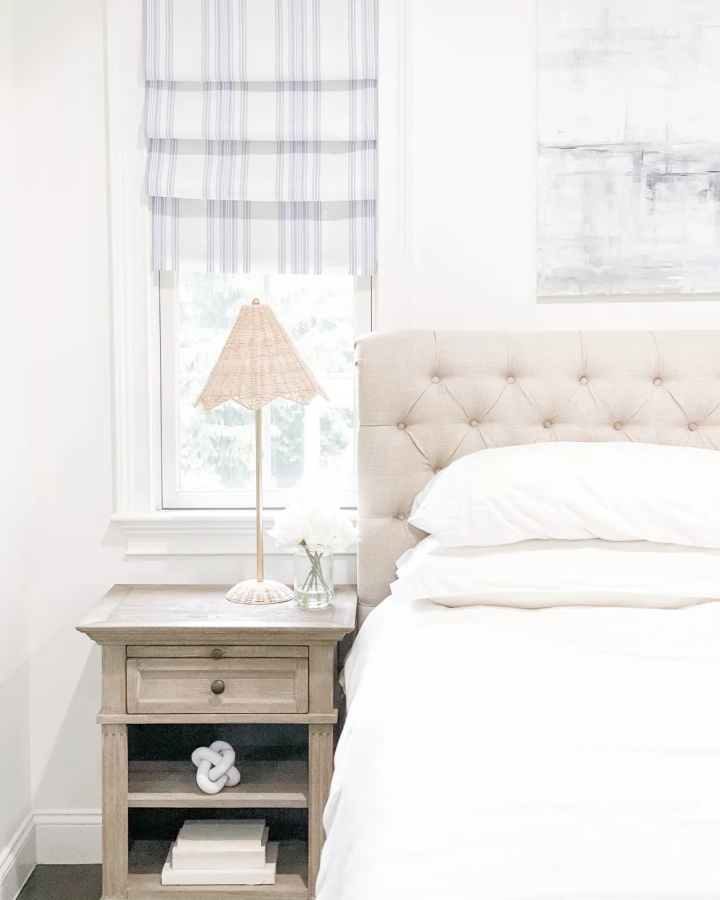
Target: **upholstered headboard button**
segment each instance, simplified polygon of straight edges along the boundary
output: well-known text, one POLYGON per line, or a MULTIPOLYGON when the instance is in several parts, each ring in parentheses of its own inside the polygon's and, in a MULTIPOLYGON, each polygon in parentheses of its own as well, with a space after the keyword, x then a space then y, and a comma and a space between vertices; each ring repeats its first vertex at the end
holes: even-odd
POLYGON ((477 427, 479 423, 478 424, 478 420, 472 418, 469 422, 469 426, 473 428, 477 427))
POLYGON ((548 429, 552 427, 552 422, 549 420, 545 420, 543 423, 543 427, 546 429, 548 429))
POLYGON ((587 385, 588 383, 588 379, 586 376, 582 376, 579 380, 581 385, 587 385))
POLYGON ((398 430, 402 430, 401 431, 406 429, 406 424, 403 422, 401 422, 397 424, 397 426, 398 430))
POLYGON ((662 380, 660 377, 656 377, 653 382, 654 385, 657 386, 661 386, 662 384, 662 380))
POLYGON ((697 428, 697 424, 693 422, 692 422, 688 424, 688 429, 691 431, 695 431, 697 428))
POLYGON ((515 381, 515 377, 511 375, 509 375, 506 380, 508 384, 513 384, 515 381))
POLYGON ((439 383, 440 379, 437 375, 436 375, 431 378, 432 383, 436 384, 439 383))

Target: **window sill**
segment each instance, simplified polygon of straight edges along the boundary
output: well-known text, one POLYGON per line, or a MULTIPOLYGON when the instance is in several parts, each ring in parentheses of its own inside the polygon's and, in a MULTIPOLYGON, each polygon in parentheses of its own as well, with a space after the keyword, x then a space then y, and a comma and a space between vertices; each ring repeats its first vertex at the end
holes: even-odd
MULTIPOLYGON (((111 522, 124 536, 126 557, 224 556, 255 555, 255 510, 163 510, 145 514, 116 514, 111 517, 111 522)), ((274 511, 264 511, 265 556, 289 556, 294 551, 278 548, 267 533, 274 525, 274 511)), ((335 554, 339 557, 347 556, 354 557, 354 552, 335 554)), ((354 521, 357 514, 353 511, 351 515, 354 521)))

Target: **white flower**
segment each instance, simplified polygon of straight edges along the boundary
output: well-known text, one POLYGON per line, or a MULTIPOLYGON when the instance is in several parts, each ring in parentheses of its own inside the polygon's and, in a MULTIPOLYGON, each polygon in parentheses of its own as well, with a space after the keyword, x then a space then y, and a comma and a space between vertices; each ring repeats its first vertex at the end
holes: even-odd
POLYGON ((339 551, 345 550, 357 540, 357 532, 348 516, 336 508, 331 508, 317 505, 302 507, 289 507, 276 516, 274 528, 268 533, 282 546, 303 545, 314 551, 324 551, 328 550, 339 551))
POLYGON ((275 516, 275 523, 273 529, 268 533, 280 546, 287 546, 298 545, 304 540, 309 528, 309 520, 307 508, 295 506, 286 509, 275 516))

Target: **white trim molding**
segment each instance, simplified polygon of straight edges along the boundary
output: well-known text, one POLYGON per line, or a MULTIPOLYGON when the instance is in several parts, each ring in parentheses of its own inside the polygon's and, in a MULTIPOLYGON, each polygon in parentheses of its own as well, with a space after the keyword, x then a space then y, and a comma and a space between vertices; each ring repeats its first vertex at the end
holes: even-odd
MULTIPOLYGON (((255 512, 250 510, 239 511, 164 510, 142 515, 113 515, 112 522, 122 531, 126 546, 126 556, 138 558, 162 558, 182 556, 254 556, 256 547, 255 532, 255 512)), ((267 534, 274 524, 275 512, 266 510, 263 519, 263 530, 265 537, 265 557, 282 557, 288 562, 295 551, 277 547, 267 534)), ((354 583, 356 556, 354 551, 334 554, 337 564, 336 583, 354 583)), ((355 524, 357 516, 356 510, 349 513, 355 524)))
MULTIPOLYGON (((125 537, 127 557, 163 557, 185 555, 237 555, 255 553, 255 525, 256 519, 254 511, 240 511, 164 510, 151 513, 130 515, 116 514, 111 519, 121 530, 125 537)), ((263 523, 265 537, 274 524, 274 515, 265 511, 263 523)), ((268 539, 267 544, 272 553, 272 540, 268 539)))
POLYGON ((15 900, 35 867, 36 857, 35 830, 33 816, 29 814, 19 828, 9 845, 0 850, 0 900, 15 900))
POLYGON ((378 254, 379 268, 376 330, 408 329, 415 326, 414 277, 414 233, 412 145, 413 117, 413 17, 416 13, 417 0, 383 0, 379 7, 378 148, 379 189, 378 194, 378 254))
POLYGON ((160 437, 159 372, 159 286, 150 266, 150 219, 143 187, 145 179, 146 141, 143 133, 144 85, 141 61, 143 9, 142 0, 106 0, 108 142, 109 150, 111 291, 113 335, 115 507, 118 514, 145 513, 160 506, 159 458, 160 437))
MULTIPOLYGON (((252 577, 254 572, 255 540, 255 511, 190 511, 162 511, 141 515, 125 516, 113 515, 113 524, 123 532, 127 557, 138 559, 162 559, 182 557, 224 557, 239 560, 238 577, 252 577)), ((273 577, 286 583, 292 583, 294 550, 277 548, 267 534, 274 524, 274 512, 264 513, 265 554, 266 569, 272 568, 273 577)), ((335 553, 335 583, 355 584, 357 575, 357 561, 356 552, 335 553)))
POLYGON ((40 810, 28 815, 19 828, 9 845, 0 851, 0 900, 15 900, 37 864, 102 864, 102 815, 100 810, 90 809, 72 810, 40 810))
POLYGON ((97 864, 102 862, 102 819, 101 812, 96 810, 39 810, 34 815, 36 858, 36 864, 97 864))

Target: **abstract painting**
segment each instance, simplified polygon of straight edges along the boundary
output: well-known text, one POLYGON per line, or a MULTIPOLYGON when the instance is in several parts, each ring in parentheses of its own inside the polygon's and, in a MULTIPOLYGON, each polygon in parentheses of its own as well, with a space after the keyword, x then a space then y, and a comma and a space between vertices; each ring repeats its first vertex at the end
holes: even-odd
POLYGON ((720 0, 539 0, 538 295, 545 296, 667 295, 720 293, 720 0))

